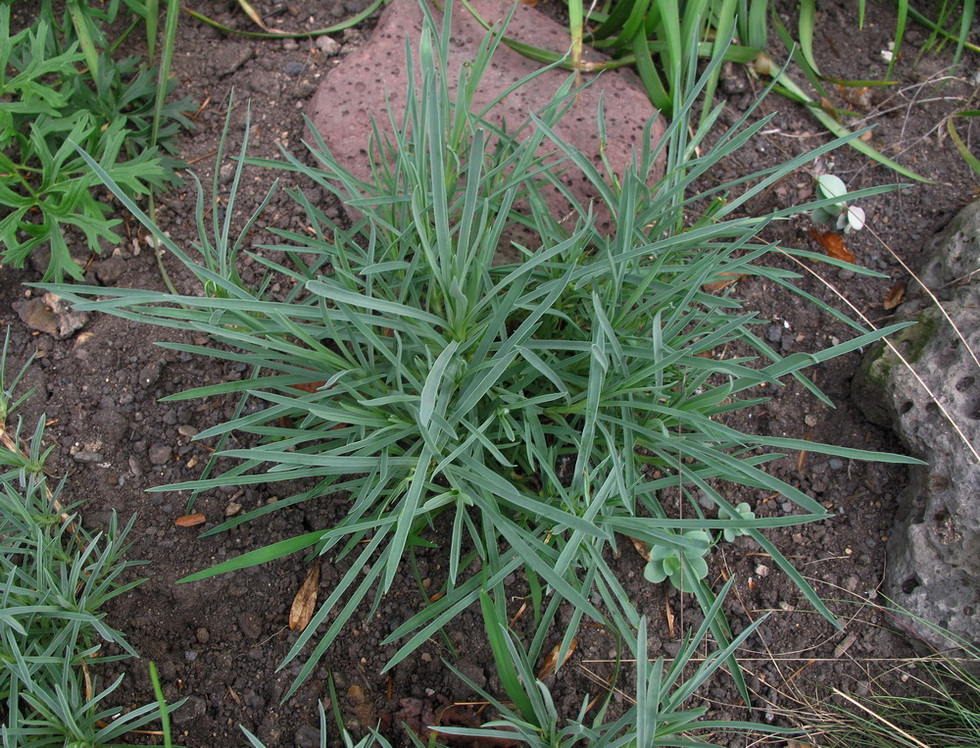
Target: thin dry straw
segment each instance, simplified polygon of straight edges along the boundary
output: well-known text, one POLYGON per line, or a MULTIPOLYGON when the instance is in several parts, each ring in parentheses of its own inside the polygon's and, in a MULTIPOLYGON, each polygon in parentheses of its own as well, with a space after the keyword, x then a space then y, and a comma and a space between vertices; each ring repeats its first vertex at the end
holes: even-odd
POLYGON ((924 743, 908 733, 884 717, 878 714, 861 703, 857 700, 834 687, 833 693, 843 698, 855 706, 859 708, 894 731, 913 744, 922 748, 931 748, 928 744, 924 743))
POLYGON ((970 354, 979 370, 980 368, 980 361, 968 342, 958 328, 939 300, 935 295, 925 284, 874 230, 868 225, 868 230, 891 255, 900 263, 903 268, 923 289, 943 315, 970 354))
MULTIPOLYGON (((970 451, 978 463, 980 463, 980 454, 972 444, 946 408, 939 400, 928 384, 924 381, 898 349, 886 338, 882 339, 888 347, 901 361, 912 374, 923 389, 936 404, 953 429, 970 451)), ((871 321, 831 283, 800 260, 779 249, 779 251, 791 259, 819 280, 845 303, 868 326, 872 329, 878 329, 871 321)))

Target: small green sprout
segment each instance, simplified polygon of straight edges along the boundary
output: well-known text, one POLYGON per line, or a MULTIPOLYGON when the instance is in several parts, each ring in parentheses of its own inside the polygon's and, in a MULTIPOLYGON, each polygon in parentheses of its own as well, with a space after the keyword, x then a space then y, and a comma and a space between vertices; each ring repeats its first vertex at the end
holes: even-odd
MULTIPOLYGON (((734 514, 723 507, 719 509, 719 518, 724 519, 743 520, 755 519, 756 516, 747 502, 740 502, 734 509, 734 514)), ((747 534, 747 530, 742 528, 726 527, 722 531, 725 542, 732 542, 738 537, 747 534)))
POLYGON ((644 576, 649 582, 658 583, 668 578, 675 587, 684 592, 693 593, 697 584, 708 575, 708 567, 705 557, 711 547, 712 539, 708 532, 701 530, 690 530, 683 533, 682 538, 692 544, 684 547, 663 545, 653 547, 650 552, 650 559, 644 570, 644 576))
POLYGON ((816 185, 819 196, 823 199, 836 199, 835 203, 814 209, 811 216, 814 222, 820 224, 834 223, 837 230, 846 233, 859 230, 864 227, 866 220, 865 211, 859 207, 851 205, 843 198, 848 192, 847 187, 841 179, 833 175, 823 174, 817 177, 816 185))

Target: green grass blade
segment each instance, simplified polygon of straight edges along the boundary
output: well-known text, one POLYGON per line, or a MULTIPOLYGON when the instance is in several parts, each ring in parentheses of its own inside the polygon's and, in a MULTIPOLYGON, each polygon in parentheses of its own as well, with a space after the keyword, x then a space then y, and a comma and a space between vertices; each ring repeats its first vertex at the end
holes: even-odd
POLYGON ((980 110, 967 110, 951 114, 947 119, 947 129, 951 139, 962 157, 971 168, 980 176, 980 159, 970 149, 966 144, 955 127, 954 120, 958 117, 980 117, 980 110))
POLYGON ((323 531, 317 531, 274 543, 270 545, 244 554, 178 580, 178 583, 198 581, 220 574, 262 564, 295 552, 309 548, 316 544, 323 536, 323 531))

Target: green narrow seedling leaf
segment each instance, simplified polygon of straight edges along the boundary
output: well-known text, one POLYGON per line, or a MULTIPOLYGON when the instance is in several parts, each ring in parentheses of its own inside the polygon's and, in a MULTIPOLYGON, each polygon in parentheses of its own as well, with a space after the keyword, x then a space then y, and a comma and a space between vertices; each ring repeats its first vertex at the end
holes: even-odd
MULTIPOLYGON (((517 669, 507 641, 508 634, 505 621, 498 617, 496 606, 486 589, 480 591, 480 605, 488 641, 490 645, 496 667, 496 672, 507 695, 514 703, 520 714, 527 718, 534 716, 534 710, 517 669)), ((534 684, 527 684, 529 688, 534 684)))
POLYGON ((178 584, 197 581, 224 573, 262 564, 311 547, 321 540, 324 533, 320 531, 316 531, 278 542, 270 545, 244 554, 178 580, 178 584))
POLYGON ((980 176, 980 159, 974 154, 963 140, 955 126, 954 121, 957 117, 980 117, 980 110, 966 110, 950 115, 947 119, 947 129, 954 144, 962 157, 975 172, 980 176))

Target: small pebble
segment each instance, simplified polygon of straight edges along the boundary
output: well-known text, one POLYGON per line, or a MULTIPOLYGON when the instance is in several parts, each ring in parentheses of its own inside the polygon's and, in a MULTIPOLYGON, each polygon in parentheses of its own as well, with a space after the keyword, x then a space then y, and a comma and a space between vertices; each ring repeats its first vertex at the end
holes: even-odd
POLYGON ((148 457, 151 464, 158 466, 162 465, 169 461, 171 454, 171 449, 168 445, 156 443, 150 446, 148 452, 148 457))
POLYGON ((196 631, 196 637, 199 643, 206 644, 210 639, 210 634, 207 628, 203 627, 199 627, 196 631))
POLYGON ((101 453, 92 451, 83 451, 75 452, 72 456, 76 462, 85 463, 100 463, 104 461, 103 455, 101 453))
POLYGON ((178 433, 185 437, 192 438, 196 436, 200 430, 189 424, 185 424, 178 427, 178 433))
POLYGON ((162 372, 162 362, 153 362, 141 368, 138 375, 138 379, 141 386, 145 388, 149 388, 158 381, 162 372))
POLYGON ((317 38, 316 45, 323 54, 327 56, 334 56, 340 53, 341 47, 340 43, 328 36, 324 35, 317 38))
POLYGON ((286 74, 292 76, 299 76, 304 70, 306 65, 302 62, 294 61, 290 61, 285 64, 283 69, 286 74))

